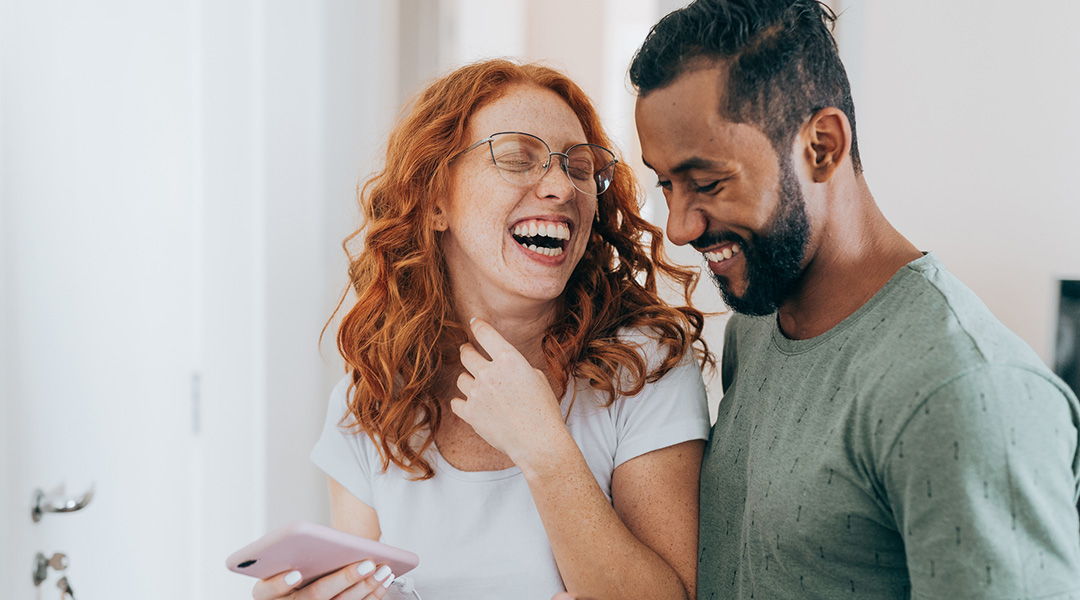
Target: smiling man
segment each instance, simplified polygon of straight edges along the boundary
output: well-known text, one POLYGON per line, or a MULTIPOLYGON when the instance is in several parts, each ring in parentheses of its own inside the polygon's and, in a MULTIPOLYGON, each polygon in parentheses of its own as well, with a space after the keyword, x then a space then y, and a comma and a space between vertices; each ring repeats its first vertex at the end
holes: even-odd
POLYGON ((1080 592, 1080 540, 1075 507, 1080 483, 1077 398, 931 253, 922 252, 892 227, 877 207, 861 171, 849 83, 828 26, 836 17, 822 4, 808 0, 700 0, 665 17, 653 28, 629 69, 639 95, 636 114, 644 161, 656 174, 669 208, 668 237, 702 252, 722 297, 735 314, 727 325, 722 370, 725 393, 707 450, 702 473, 698 598, 1076 598, 1080 592))

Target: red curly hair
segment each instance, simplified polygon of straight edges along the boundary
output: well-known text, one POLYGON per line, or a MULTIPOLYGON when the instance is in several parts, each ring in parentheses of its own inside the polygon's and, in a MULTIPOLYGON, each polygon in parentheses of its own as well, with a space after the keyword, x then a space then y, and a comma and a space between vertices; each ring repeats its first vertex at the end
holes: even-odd
MULTIPOLYGON (((436 198, 447 196, 451 185, 448 159, 467 146, 466 127, 473 113, 500 98, 513 85, 530 85, 551 90, 561 97, 578 117, 588 142, 611 148, 595 110, 584 92, 562 73, 541 65, 492 60, 463 67, 431 83, 418 97, 389 137, 385 167, 366 182, 360 193, 364 225, 343 242, 349 258, 349 278, 358 300, 341 320, 336 343, 352 376, 347 414, 342 422, 367 434, 379 450, 385 470, 392 463, 419 479, 431 478, 435 472, 424 456, 441 424, 443 406, 438 395, 445 388, 447 375, 459 366, 457 348, 467 340, 466 326, 457 317, 434 219, 436 198), (349 250, 350 241, 363 234, 363 250, 355 256, 349 250)), ((640 191, 631 168, 619 161, 610 188, 598 197, 597 216, 586 251, 565 287, 558 316, 543 335, 542 346, 548 374, 557 382, 556 395, 564 394, 571 377, 584 379, 614 402, 618 395, 632 395, 670 371, 698 341, 697 359, 714 362, 702 337, 703 314, 689 304, 698 276, 696 270, 678 267, 665 259, 662 232, 639 216, 640 191), (637 346, 618 337, 623 328, 641 328, 655 338, 665 357, 650 371, 637 346), (658 272, 682 288, 687 306, 671 308, 657 294, 658 272)))

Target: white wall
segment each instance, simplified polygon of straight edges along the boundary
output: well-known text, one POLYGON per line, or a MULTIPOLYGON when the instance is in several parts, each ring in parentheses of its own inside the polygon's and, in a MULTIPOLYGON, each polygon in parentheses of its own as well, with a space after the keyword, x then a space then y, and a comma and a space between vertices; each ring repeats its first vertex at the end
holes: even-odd
POLYGON ((948 267, 984 300, 993 312, 1050 362, 1056 314, 1057 276, 1080 276, 1080 196, 1076 182, 1080 158, 1080 40, 1074 26, 1080 19, 1080 3, 1039 0, 1019 4, 1002 0, 873 2, 869 0, 845 0, 839 31, 842 53, 852 75, 860 145, 868 183, 885 215, 920 248, 935 251, 948 267))
MULTIPOLYGON (((5 145, 0 142, 0 431, 3 437, 0 441, 0 540, 12 540, 14 533, 11 526, 11 519, 4 517, 16 510, 4 490, 9 486, 11 457, 15 455, 15 448, 9 431, 11 399, 9 389, 10 335, 7 321, 8 307, 9 268, 8 263, 7 206, 5 174, 5 145)), ((6 28, 0 26, 0 115, 4 114, 5 83, 4 56, 9 50, 6 28)), ((0 564, 14 564, 16 558, 14 544, 0 542, 0 564)), ((0 24, 10 18, 8 4, 0 1, 0 24)), ((0 117, 0 141, 7 135, 4 120, 0 117)))
POLYGON ((329 313, 329 290, 325 248, 334 244, 324 238, 325 206, 323 124, 327 116, 323 102, 329 91, 323 67, 323 32, 326 21, 323 5, 276 2, 265 4, 262 65, 262 131, 259 150, 263 162, 261 188, 266 210, 261 233, 265 259, 263 285, 265 342, 261 351, 265 355, 266 435, 264 446, 267 459, 267 527, 275 527, 295 519, 322 516, 326 505, 318 494, 296 494, 295 489, 323 490, 325 482, 304 451, 313 445, 325 415, 325 373, 318 355, 318 334, 329 313))
POLYGON ((204 164, 204 400, 205 424, 203 455, 207 512, 204 516, 206 592, 232 598, 251 585, 221 568, 223 556, 269 529, 299 519, 329 523, 325 476, 306 458, 321 430, 329 392, 343 373, 331 325, 320 348, 319 335, 348 281, 341 241, 357 227, 356 185, 376 164, 376 151, 396 110, 394 45, 396 12, 389 3, 367 0, 363 2, 328 1, 300 4, 285 1, 204 4, 204 164), (244 506, 246 519, 238 525, 232 511, 211 512, 215 501, 244 506), (251 453, 224 467, 217 465, 239 446, 251 453))
POLYGON ((397 64, 392 49, 396 47, 393 6, 378 1, 305 4, 275 2, 264 5, 263 67, 260 153, 263 159, 261 193, 265 199, 265 220, 261 234, 265 254, 264 313, 265 353, 266 437, 263 441, 266 459, 267 528, 301 519, 329 522, 326 477, 307 458, 321 430, 330 389, 345 372, 335 344, 335 324, 327 328, 321 347, 318 338, 347 284, 347 262, 340 243, 358 227, 357 186, 376 166, 398 103, 392 93, 397 64))
POLYGON ((201 485, 197 575, 200 579, 196 590, 207 597, 241 597, 251 585, 241 577, 231 576, 222 569, 223 557, 259 535, 266 525, 266 468, 265 339, 265 248, 262 235, 266 210, 262 195, 263 157, 262 45, 265 25, 261 6, 252 2, 200 2, 194 28, 200 39, 193 58, 195 66, 194 100, 199 118, 196 134, 198 208, 202 238, 195 257, 200 269, 199 370, 201 374, 201 429, 196 481, 201 485))

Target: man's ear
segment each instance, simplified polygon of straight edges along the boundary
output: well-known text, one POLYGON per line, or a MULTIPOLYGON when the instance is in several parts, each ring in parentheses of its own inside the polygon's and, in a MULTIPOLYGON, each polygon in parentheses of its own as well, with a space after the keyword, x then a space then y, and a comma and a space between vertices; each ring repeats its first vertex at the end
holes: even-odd
POLYGON ((448 222, 445 211, 443 209, 441 201, 436 203, 435 210, 432 219, 432 226, 435 231, 446 231, 448 228, 448 222))
POLYGON ((804 148, 808 168, 815 184, 829 181, 840 165, 849 158, 851 147, 851 126, 846 114, 838 108, 828 106, 815 113, 803 127, 800 133, 800 141, 804 148))

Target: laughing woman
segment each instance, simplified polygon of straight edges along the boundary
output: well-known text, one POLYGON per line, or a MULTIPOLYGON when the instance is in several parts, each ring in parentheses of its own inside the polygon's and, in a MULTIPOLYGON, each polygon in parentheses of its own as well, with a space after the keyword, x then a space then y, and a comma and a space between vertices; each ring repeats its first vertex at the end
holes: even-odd
MULTIPOLYGON (((441 599, 545 599, 564 588, 596 599, 693 598, 696 569, 698 471, 709 426, 700 365, 711 358, 700 339, 703 315, 688 305, 696 276, 665 261, 661 233, 638 215, 639 192, 630 168, 617 161, 592 105, 580 89, 562 74, 543 66, 492 61, 466 66, 434 82, 422 93, 389 139, 385 166, 362 190, 364 248, 351 259, 349 274, 357 300, 345 316, 336 337, 349 372, 332 394, 325 429, 311 456, 329 476, 334 527, 416 552, 422 564, 408 575, 421 597, 441 599), (688 307, 672 307, 660 300, 655 283, 661 274, 683 288, 688 307)), ((394 575, 364 564, 347 567, 294 594, 282 575, 259 583, 256 598, 381 598, 394 575)))

